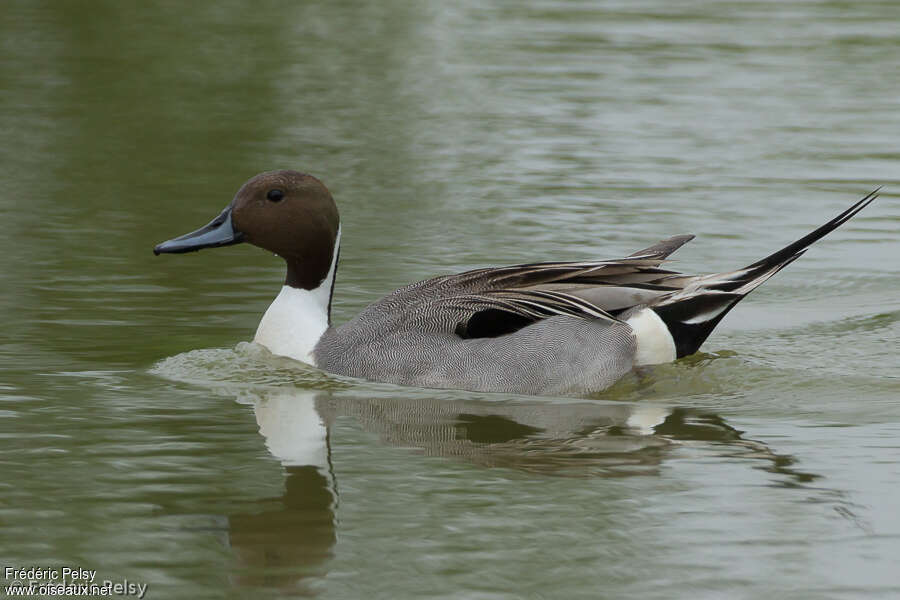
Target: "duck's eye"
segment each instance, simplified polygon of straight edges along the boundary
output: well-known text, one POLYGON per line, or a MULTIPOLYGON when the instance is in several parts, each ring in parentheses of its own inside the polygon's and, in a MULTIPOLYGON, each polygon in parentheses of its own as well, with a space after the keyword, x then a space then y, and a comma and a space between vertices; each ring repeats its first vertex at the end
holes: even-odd
POLYGON ((267 192, 267 196, 268 200, 275 202, 279 202, 283 199, 284 195, 283 191, 277 189, 273 189, 267 192))

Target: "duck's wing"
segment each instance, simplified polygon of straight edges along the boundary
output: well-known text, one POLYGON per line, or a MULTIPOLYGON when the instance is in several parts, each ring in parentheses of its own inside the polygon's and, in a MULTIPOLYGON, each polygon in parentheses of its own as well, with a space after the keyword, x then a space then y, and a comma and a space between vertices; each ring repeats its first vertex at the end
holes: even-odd
POLYGON ((533 322, 559 315, 618 322, 617 316, 635 306, 650 303, 664 296, 681 290, 686 277, 677 272, 659 267, 666 257, 694 237, 688 234, 669 238, 622 259, 595 261, 534 263, 471 271, 433 280, 436 292, 426 303, 431 314, 441 314, 451 317, 452 323, 440 318, 442 327, 451 326, 455 334, 464 338, 495 337, 513 332, 533 322))

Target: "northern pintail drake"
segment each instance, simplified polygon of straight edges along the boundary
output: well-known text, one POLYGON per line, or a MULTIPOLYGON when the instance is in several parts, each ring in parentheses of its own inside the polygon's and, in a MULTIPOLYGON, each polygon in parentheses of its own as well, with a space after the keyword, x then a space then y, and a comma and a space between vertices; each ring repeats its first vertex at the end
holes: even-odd
POLYGON ((264 314, 254 340, 277 355, 287 356, 335 374, 412 386, 530 394, 577 395, 603 391, 635 367, 664 363, 695 353, 724 316, 740 300, 798 257, 812 244, 844 223, 876 199, 877 189, 821 227, 772 254, 739 270, 705 275, 686 275, 660 267, 667 257, 695 236, 676 235, 621 259, 574 262, 548 262, 479 269, 418 282, 398 290, 372 304, 347 323, 333 327, 330 316, 341 234, 338 210, 328 189, 317 178, 291 170, 260 173, 241 187, 228 207, 205 227, 155 246, 154 253, 181 253, 246 242, 267 250, 286 260, 287 270, 283 288, 264 314))

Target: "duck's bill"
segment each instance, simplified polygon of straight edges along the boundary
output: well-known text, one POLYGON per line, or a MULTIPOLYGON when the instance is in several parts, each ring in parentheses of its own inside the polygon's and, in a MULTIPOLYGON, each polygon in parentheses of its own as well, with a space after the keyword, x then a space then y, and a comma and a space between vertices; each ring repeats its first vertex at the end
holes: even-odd
POLYGON ((162 253, 183 253, 195 251, 205 248, 225 246, 236 244, 242 242, 244 237, 243 233, 235 229, 232 222, 231 207, 228 207, 210 223, 200 229, 161 243, 154 248, 154 254, 158 255, 162 253))

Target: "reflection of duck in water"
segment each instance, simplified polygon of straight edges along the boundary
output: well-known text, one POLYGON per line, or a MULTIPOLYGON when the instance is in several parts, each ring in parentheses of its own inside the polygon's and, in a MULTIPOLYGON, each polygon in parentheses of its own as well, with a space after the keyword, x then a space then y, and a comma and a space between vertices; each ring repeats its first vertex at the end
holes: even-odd
POLYGON ((530 400, 488 401, 467 398, 359 397, 348 391, 336 394, 283 390, 251 398, 268 449, 286 465, 316 464, 321 472, 328 472, 328 425, 339 416, 353 416, 365 431, 375 432, 389 445, 418 448, 428 455, 454 457, 482 466, 510 468, 552 475, 613 475, 653 473, 667 454, 680 445, 695 442, 724 444, 730 453, 739 452, 769 461, 776 472, 800 476, 786 469, 794 459, 772 452, 766 445, 746 438, 717 415, 708 412, 653 404, 604 403, 593 401, 534 401, 530 400))
POLYGON ((653 474, 668 454, 682 444, 694 442, 712 442, 727 445, 729 453, 739 452, 751 457, 764 459, 772 465, 771 471, 798 477, 789 467, 794 461, 792 457, 774 453, 764 444, 743 438, 741 432, 727 424, 720 416, 696 410, 658 405, 587 402, 487 402, 483 401, 411 398, 363 399, 342 395, 320 400, 318 407, 322 415, 355 417, 366 430, 379 433, 382 439, 392 445, 419 448, 428 455, 454 457, 482 466, 510 468, 549 475, 606 476, 653 474))
POLYGON ((390 445, 417 448, 429 455, 449 457, 485 467, 503 467, 542 475, 605 476, 651 475, 679 444, 697 442, 722 444, 727 454, 763 460, 764 469, 787 476, 799 484, 816 476, 792 471, 793 457, 774 453, 765 444, 747 439, 717 415, 688 409, 651 405, 589 402, 491 401, 472 399, 383 398, 355 397, 349 392, 333 393, 278 389, 243 396, 240 401, 252 405, 268 451, 286 467, 284 495, 255 502, 247 510, 229 517, 229 540, 238 563, 235 579, 237 586, 268 587, 304 593, 304 584, 326 574, 335 542, 337 489, 330 463, 330 424, 339 416, 352 416, 365 430, 376 433, 390 445))

